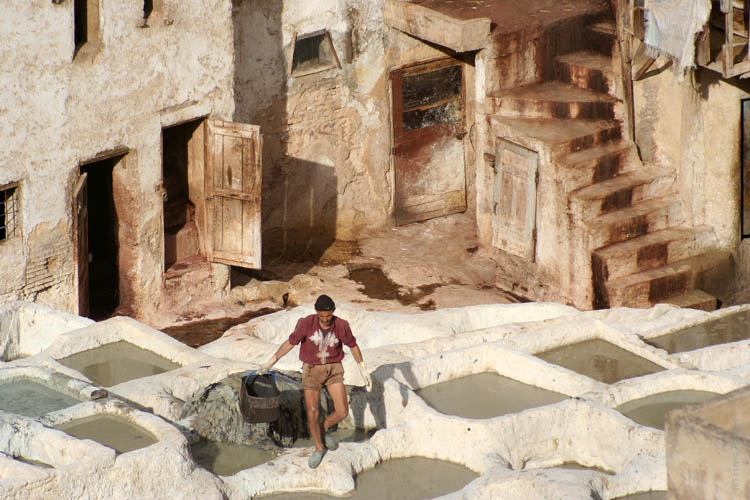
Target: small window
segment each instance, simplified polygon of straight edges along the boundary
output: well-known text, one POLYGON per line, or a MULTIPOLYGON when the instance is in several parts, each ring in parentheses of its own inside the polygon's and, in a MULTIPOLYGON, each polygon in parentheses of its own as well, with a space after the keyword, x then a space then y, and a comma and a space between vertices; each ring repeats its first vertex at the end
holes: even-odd
POLYGON ((18 200, 18 189, 17 185, 11 185, 0 188, 0 242, 12 238, 18 234, 19 217, 18 200))
POLYGON ((463 76, 461 65, 452 65, 450 66, 413 74, 405 75, 402 82, 403 109, 402 120, 404 131, 414 130, 441 124, 451 124, 458 123, 462 118, 461 96, 463 76))
POLYGON ((75 52, 78 53, 83 47, 91 44, 96 45, 99 35, 99 0, 74 0, 73 11, 74 9, 74 34, 75 52))
POLYGON ((293 76, 300 76, 326 70, 333 68, 341 68, 340 64, 329 34, 326 30, 316 32, 297 37, 296 34, 292 44, 292 58, 290 64, 290 74, 293 76))

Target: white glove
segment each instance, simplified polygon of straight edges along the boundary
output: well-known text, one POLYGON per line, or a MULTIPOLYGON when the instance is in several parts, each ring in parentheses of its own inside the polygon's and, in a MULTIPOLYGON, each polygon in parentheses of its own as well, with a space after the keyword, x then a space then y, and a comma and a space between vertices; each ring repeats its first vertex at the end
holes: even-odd
POLYGON ((366 368, 364 361, 358 363, 359 370, 362 377, 365 383, 365 390, 369 392, 372 387, 372 381, 370 376, 366 368))
POLYGON ((263 375, 268 373, 271 368, 275 363, 277 361, 275 355, 274 356, 261 366, 257 372, 258 375, 263 375))

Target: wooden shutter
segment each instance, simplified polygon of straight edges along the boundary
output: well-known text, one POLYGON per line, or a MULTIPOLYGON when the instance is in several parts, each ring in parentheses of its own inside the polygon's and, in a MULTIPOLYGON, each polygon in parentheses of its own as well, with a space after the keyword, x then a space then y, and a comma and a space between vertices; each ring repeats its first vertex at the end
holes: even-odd
POLYGON ((206 146, 206 223, 207 227, 206 249, 208 261, 248 268, 261 268, 261 139, 259 126, 208 119, 207 123, 206 146))
POLYGON ((73 192, 73 235, 76 240, 76 244, 74 248, 78 279, 78 300, 79 304, 78 308, 80 316, 88 316, 89 312, 89 266, 88 227, 87 182, 87 172, 80 175, 73 192))
POLYGON ((534 261, 535 257, 536 229, 536 197, 538 153, 503 139, 498 138, 496 156, 494 196, 493 245, 515 255, 534 261))

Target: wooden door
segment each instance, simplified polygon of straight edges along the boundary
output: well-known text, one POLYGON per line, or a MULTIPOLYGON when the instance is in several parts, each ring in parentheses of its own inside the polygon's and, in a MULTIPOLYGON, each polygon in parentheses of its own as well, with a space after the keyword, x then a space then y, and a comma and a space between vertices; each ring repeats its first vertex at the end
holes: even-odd
POLYGON ((206 197, 206 253, 209 261, 247 268, 261 268, 261 139, 259 126, 207 119, 205 175, 206 197))
POLYGON ((493 233, 493 245, 515 255, 534 261, 535 257, 536 231, 536 202, 538 154, 517 144, 499 138, 497 144, 495 171, 493 233))
POLYGON ((82 173, 79 178, 74 189, 73 206, 73 235, 76 240, 74 260, 77 266, 78 300, 79 315, 84 316, 88 316, 90 311, 89 292, 89 256, 88 233, 88 210, 87 187, 87 173, 82 173))
POLYGON ((464 151, 465 119, 463 69, 461 61, 451 58, 414 65, 391 72, 392 94, 393 153, 395 174, 395 186, 394 209, 396 224, 404 224, 464 211, 466 206, 464 151))

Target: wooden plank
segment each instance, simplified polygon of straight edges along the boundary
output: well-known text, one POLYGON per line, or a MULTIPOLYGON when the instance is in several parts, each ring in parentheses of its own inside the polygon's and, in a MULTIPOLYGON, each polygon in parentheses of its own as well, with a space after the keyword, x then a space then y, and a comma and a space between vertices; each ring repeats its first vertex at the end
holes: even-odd
POLYGON ((206 203, 209 208, 210 233, 208 238, 212 243, 209 261, 244 267, 260 268, 261 190, 262 173, 261 166, 261 139, 258 126, 245 124, 208 120, 207 149, 207 156, 212 157, 205 167, 212 173, 207 174, 207 191, 206 203))
POLYGON ((636 72, 633 78, 634 82, 640 80, 646 72, 652 66, 655 61, 655 59, 649 56, 646 61, 644 61, 640 68, 636 72))
POLYGON ((222 171, 222 185, 224 189, 242 192, 243 188, 242 176, 243 174, 243 157, 244 141, 242 138, 233 136, 223 136, 223 142, 224 148, 223 152, 222 171))
MULTIPOLYGON (((733 39, 734 35, 733 24, 733 12, 730 2, 730 6, 725 14, 725 42, 722 51, 723 58, 722 59, 723 66, 722 67, 722 73, 726 78, 731 73, 733 65, 734 54, 733 47, 733 39)), ((722 4, 722 11, 724 10, 722 4)))
POLYGON ((496 174, 494 192, 495 214, 493 220, 493 245, 509 253, 534 261, 535 257, 536 213, 536 185, 538 162, 538 153, 503 139, 498 138, 496 158, 496 174))
POLYGON ((222 198, 222 243, 221 250, 238 253, 242 253, 242 233, 243 229, 242 220, 242 201, 232 198, 222 198))
POLYGON ((74 189, 73 212, 72 217, 74 226, 73 233, 76 243, 74 247, 74 258, 77 268, 78 308, 78 315, 86 316, 90 313, 89 294, 89 265, 88 258, 89 254, 88 231, 87 173, 83 173, 79 178, 74 189))
POLYGON ((708 24, 704 28, 702 33, 699 36, 697 44, 697 63, 702 66, 709 64, 710 60, 710 28, 708 24))
POLYGON ((460 53, 484 48, 489 43, 491 20, 485 17, 467 20, 457 19, 415 3, 392 0, 386 0, 384 12, 384 24, 426 41, 446 47, 460 53))

